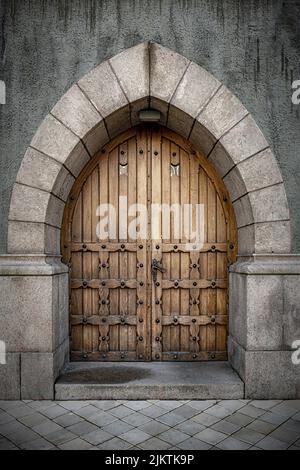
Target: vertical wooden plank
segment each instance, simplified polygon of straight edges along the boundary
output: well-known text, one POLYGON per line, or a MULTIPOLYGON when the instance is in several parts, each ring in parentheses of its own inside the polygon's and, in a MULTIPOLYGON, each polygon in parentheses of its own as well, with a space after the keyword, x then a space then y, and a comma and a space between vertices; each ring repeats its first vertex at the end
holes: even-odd
MULTIPOLYGON (((216 199, 217 197, 215 189, 211 180, 208 178, 208 212, 209 216, 208 225, 208 242, 216 243, 217 237, 216 239, 217 232, 216 228, 217 224, 217 214, 216 199)), ((216 253, 208 253, 208 272, 207 272, 209 280, 215 280, 217 277, 216 267, 217 267, 216 259, 217 255, 216 253)), ((207 347, 209 351, 215 351, 216 345, 216 326, 213 324, 207 326, 207 347)), ((208 312, 210 315, 214 315, 216 311, 216 289, 209 288, 208 291, 208 312)))
MULTIPOLYGON (((219 197, 217 197, 217 242, 226 243, 227 235, 227 228, 224 214, 222 206, 219 197)), ((228 289, 217 289, 216 296, 217 296, 216 303, 216 313, 219 315, 227 315, 227 301, 228 289)), ((226 351, 226 343, 228 331, 227 330, 227 325, 216 325, 216 351, 226 351)), ((217 253, 217 279, 228 279, 227 268, 227 258, 226 253, 217 253)))
MULTIPOLYGON (((83 195, 83 238, 84 242, 92 242, 92 209, 91 205, 92 201, 92 179, 90 174, 83 187, 82 193, 83 195)), ((88 281, 91 280, 92 270, 92 257, 91 252, 83 252, 83 279, 88 281)), ((92 288, 83 289, 83 315, 87 317, 91 316, 92 302, 92 288)), ((83 330, 83 348, 85 352, 92 352, 92 325, 84 325, 83 330)))
MULTIPOLYGON (((170 207, 171 201, 171 173, 170 169, 171 161, 171 156, 170 141, 163 137, 162 140, 162 204, 170 207)), ((163 315, 171 315, 171 289, 165 289, 162 293, 162 309, 163 315)), ((162 345, 163 351, 170 351, 171 347, 171 326, 163 326, 162 345)), ((171 279, 171 261, 172 253, 162 253, 162 263, 166 271, 163 275, 163 279, 171 279)), ((164 240, 163 238, 164 243, 171 243, 171 231, 169 235, 167 232, 171 230, 171 220, 166 217, 164 217, 162 221, 164 234, 163 232, 164 240)))
MULTIPOLYGON (((171 205, 175 208, 180 205, 180 167, 178 175, 176 171, 172 171, 171 178, 171 205)), ((171 256, 171 279, 175 281, 180 279, 180 253, 174 251, 171 256)), ((171 294, 171 314, 178 316, 180 315, 180 289, 172 289, 171 294)), ((178 230, 178 219, 173 210, 171 213, 171 242, 175 247, 180 241, 178 230)), ((180 327, 176 325, 171 327, 171 350, 175 352, 180 351, 180 327)), ((171 165, 175 166, 180 165, 180 151, 178 146, 171 142, 171 165)))
MULTIPOLYGON (((109 174, 109 182, 108 186, 109 192, 109 202, 115 210, 116 220, 116 235, 109 240, 113 242, 118 242, 118 232, 119 228, 118 224, 119 210, 119 154, 118 147, 117 147, 111 151, 108 158, 109 174)), ((119 264, 119 252, 112 252, 110 255, 110 279, 120 279, 119 264)), ((110 315, 118 315, 119 311, 119 289, 110 289, 110 315)), ((119 325, 110 326, 110 351, 119 351, 119 325)))
MULTIPOLYGON (((208 226, 208 217, 209 219, 207 197, 208 199, 207 190, 207 176, 203 169, 199 167, 199 170, 197 169, 199 176, 199 203, 204 205, 204 219, 205 225, 204 229, 205 239, 204 241, 207 242, 208 226)), ((208 294, 206 290, 202 289, 199 292, 200 311, 200 315, 207 315, 208 306, 207 305, 208 298, 208 294)), ((200 278, 207 279, 208 272, 207 269, 207 253, 201 253, 199 258, 200 262, 200 278)), ((207 337, 206 332, 207 330, 206 326, 200 326, 199 337, 200 335, 200 351, 207 351, 207 337)), ((198 161, 197 164, 198 167, 198 161)))

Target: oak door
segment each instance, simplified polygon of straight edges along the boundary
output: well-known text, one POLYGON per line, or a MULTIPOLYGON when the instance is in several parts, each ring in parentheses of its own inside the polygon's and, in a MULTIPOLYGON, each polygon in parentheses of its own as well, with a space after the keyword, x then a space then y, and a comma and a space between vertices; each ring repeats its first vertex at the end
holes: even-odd
POLYGON ((64 261, 70 265, 70 315, 71 359, 77 361, 156 361, 167 360, 176 361, 225 360, 228 314, 228 265, 234 261, 236 250, 236 230, 232 208, 225 187, 207 161, 191 148, 190 144, 169 130, 156 126, 139 126, 118 137, 94 157, 76 181, 65 210, 62 243, 64 261), (197 215, 201 215, 201 244, 189 237, 197 228, 197 215), (184 227, 188 218, 188 230, 184 227))

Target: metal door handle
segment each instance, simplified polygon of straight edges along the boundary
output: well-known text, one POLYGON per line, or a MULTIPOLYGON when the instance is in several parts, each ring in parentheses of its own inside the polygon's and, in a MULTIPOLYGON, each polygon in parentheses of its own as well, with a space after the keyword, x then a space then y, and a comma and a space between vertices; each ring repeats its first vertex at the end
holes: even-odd
POLYGON ((152 261, 151 268, 153 280, 155 283, 157 279, 157 271, 160 271, 162 273, 166 272, 166 269, 159 263, 157 259, 153 259, 152 261))

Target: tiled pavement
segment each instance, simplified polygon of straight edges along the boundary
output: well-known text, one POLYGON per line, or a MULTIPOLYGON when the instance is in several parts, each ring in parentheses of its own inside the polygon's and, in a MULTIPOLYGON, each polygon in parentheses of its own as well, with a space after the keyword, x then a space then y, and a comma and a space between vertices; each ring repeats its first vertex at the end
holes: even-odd
POLYGON ((131 449, 165 450, 170 449, 198 450, 217 449, 300 450, 300 401, 251 401, 247 400, 167 401, 148 400, 150 401, 70 401, 63 402, 35 401, 0 402, 0 450, 17 449, 32 449, 36 450, 57 449, 108 449, 112 450, 131 449))

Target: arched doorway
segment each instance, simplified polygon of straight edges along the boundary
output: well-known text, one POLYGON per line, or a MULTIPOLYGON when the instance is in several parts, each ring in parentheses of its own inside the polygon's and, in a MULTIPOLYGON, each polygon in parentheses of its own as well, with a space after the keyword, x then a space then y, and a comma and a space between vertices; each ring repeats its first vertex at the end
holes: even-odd
POLYGON ((91 160, 76 181, 65 210, 62 234, 62 249, 64 261, 70 266, 70 317, 71 361, 195 361, 227 359, 228 293, 228 266, 235 261, 237 250, 236 224, 233 209, 225 186, 208 161, 183 138, 163 127, 143 124, 128 131, 112 141, 91 160))

